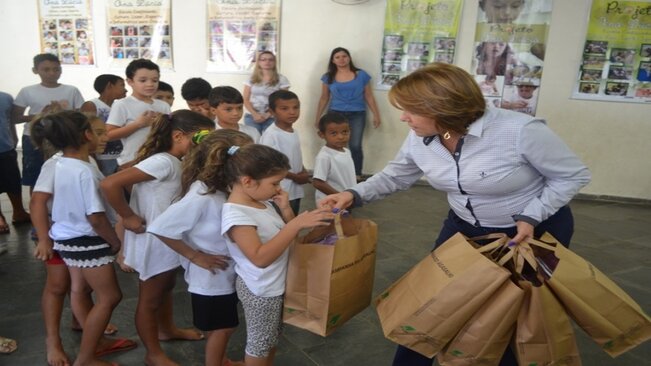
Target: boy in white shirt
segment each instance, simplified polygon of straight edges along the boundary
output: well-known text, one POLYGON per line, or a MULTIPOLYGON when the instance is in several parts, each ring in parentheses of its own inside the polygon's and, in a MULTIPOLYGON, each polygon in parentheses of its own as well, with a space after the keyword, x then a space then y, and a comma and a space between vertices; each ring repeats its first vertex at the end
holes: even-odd
POLYGON ((334 194, 353 187, 357 183, 353 160, 350 150, 347 148, 350 137, 350 127, 348 121, 344 115, 336 112, 328 112, 320 118, 318 126, 319 130, 318 135, 326 141, 326 145, 322 147, 315 159, 315 163, 312 180, 312 183, 315 188, 315 197, 317 203, 327 195, 334 194))
POLYGON ((216 129, 228 129, 237 130, 247 134, 253 139, 254 143, 258 143, 260 139, 260 133, 254 127, 238 123, 243 115, 243 95, 236 89, 229 86, 220 86, 212 89, 208 98, 211 112, 215 117, 216 129))
POLYGON ((146 139, 152 123, 162 114, 168 114, 172 111, 167 103, 153 98, 158 89, 160 73, 159 67, 150 60, 142 59, 136 59, 127 66, 126 71, 127 83, 132 89, 132 95, 123 99, 114 102, 107 122, 107 130, 110 141, 121 139, 123 146, 123 150, 116 160, 121 167, 135 159, 137 152, 146 139))
POLYGON ((30 194, 37 179, 44 161, 42 151, 36 148, 31 141, 31 122, 37 114, 53 112, 64 110, 78 110, 84 102, 82 95, 75 86, 60 84, 58 81, 62 73, 60 61, 55 55, 45 53, 36 55, 33 59, 33 65, 32 72, 40 77, 41 83, 22 88, 15 99, 12 114, 12 120, 14 124, 25 123, 22 140, 23 156, 23 171, 22 184, 30 187, 30 194), (23 113, 28 109, 28 114, 23 113))
POLYGON ((293 125, 298 119, 300 115, 300 102, 296 94, 287 90, 278 90, 270 95, 269 100, 269 109, 275 120, 274 124, 267 128, 260 139, 260 143, 271 147, 283 153, 289 158, 290 168, 285 178, 281 182, 281 186, 284 191, 288 192, 290 205, 295 215, 298 215, 301 199, 304 195, 302 184, 310 183, 311 179, 309 174, 305 169, 303 165, 301 148, 298 134, 293 130, 293 125))

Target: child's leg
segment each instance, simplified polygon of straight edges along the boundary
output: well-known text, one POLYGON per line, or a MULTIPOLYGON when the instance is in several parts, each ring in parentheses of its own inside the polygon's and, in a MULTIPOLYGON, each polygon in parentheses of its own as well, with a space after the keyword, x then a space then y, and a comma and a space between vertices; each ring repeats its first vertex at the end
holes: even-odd
POLYGON ((55 366, 60 366, 69 365, 69 361, 67 356, 64 351, 60 336, 60 321, 65 299, 70 287, 70 277, 66 265, 59 259, 60 263, 54 264, 46 264, 46 282, 43 291, 41 302, 41 307, 45 324, 46 336, 46 349, 48 365, 55 366))
POLYGON ((139 292, 139 297, 135 317, 136 328, 141 339, 146 349, 145 363, 148 365, 178 365, 164 354, 159 342, 159 314, 160 310, 174 286, 175 269, 154 276, 144 281, 140 281, 139 292))
POLYGON ((240 365, 244 364, 227 360, 226 355, 227 344, 230 337, 239 323, 238 312, 237 307, 238 299, 236 294, 210 296, 191 293, 191 297, 194 326, 203 331, 207 332, 205 351, 205 366, 240 365))
POLYGON ((158 339, 162 341, 171 340, 200 340, 204 338, 202 333, 193 328, 186 329, 178 328, 175 324, 173 318, 173 298, 172 291, 175 286, 176 278, 176 270, 165 272, 169 274, 169 290, 163 294, 163 301, 158 311, 158 339))
POLYGON ((74 365, 77 366, 95 364, 101 364, 101 361, 95 359, 95 354, 98 343, 110 319, 111 313, 121 300, 122 296, 114 269, 111 263, 97 267, 83 268, 69 267, 73 288, 83 286, 83 279, 95 293, 96 297, 96 301, 89 312, 84 323, 84 330, 78 355, 74 365))
POLYGON ((236 284, 237 294, 242 304, 245 314, 247 335, 247 339, 245 351, 245 362, 246 366, 263 366, 272 365, 275 354, 275 348, 278 342, 282 325, 282 318, 283 296, 267 297, 263 297, 257 296, 251 292, 240 277, 236 277, 236 284))

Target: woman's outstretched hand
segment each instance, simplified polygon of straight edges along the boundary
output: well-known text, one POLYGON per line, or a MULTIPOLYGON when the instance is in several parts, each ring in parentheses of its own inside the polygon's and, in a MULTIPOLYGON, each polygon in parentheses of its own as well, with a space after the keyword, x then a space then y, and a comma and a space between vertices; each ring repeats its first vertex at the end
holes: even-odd
POLYGON ((345 191, 342 192, 326 196, 317 203, 319 207, 342 210, 347 208, 353 204, 354 198, 353 193, 345 191))

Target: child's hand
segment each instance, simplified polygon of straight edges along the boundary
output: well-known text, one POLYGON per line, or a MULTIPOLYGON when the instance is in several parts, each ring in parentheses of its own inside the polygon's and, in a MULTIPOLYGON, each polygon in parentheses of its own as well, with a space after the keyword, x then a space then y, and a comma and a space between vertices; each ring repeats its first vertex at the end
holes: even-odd
POLYGON ((306 211, 300 214, 290 221, 288 224, 298 225, 299 229, 309 228, 317 226, 325 226, 329 225, 332 220, 334 220, 335 214, 332 213, 331 209, 327 208, 320 208, 310 211, 306 211))
POLYGON ((134 215, 122 218, 122 221, 124 228, 138 234, 145 232, 145 225, 146 223, 144 219, 134 214, 134 215))
POLYGON ((272 200, 281 210, 284 208, 289 207, 289 197, 287 192, 283 190, 280 190, 280 192, 274 196, 273 195, 272 200))
POLYGON ((201 252, 202 251, 196 251, 194 255, 190 259, 189 257, 190 262, 196 265, 209 271, 213 274, 216 274, 215 269, 224 270, 229 266, 228 262, 231 258, 227 256, 221 255, 213 255, 201 252))
POLYGON ((48 238, 43 238, 38 241, 37 245, 34 250, 34 257, 42 261, 46 261, 52 258, 53 254, 53 245, 52 241, 48 238))
POLYGON ((151 111, 146 111, 141 114, 134 122, 138 124, 141 128, 149 126, 160 116, 160 113, 153 111, 149 110, 151 111))
POLYGON ((298 184, 306 184, 311 182, 311 177, 309 173, 305 170, 304 170, 299 173, 296 173, 292 180, 298 184))

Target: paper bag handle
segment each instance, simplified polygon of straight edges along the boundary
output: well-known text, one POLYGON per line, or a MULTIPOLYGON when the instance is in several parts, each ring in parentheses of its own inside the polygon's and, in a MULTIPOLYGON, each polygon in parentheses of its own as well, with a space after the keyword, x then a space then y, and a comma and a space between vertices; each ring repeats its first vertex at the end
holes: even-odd
POLYGON ((334 220, 334 227, 338 238, 341 239, 345 237, 345 236, 341 221, 341 213, 337 214, 336 213, 334 220))

